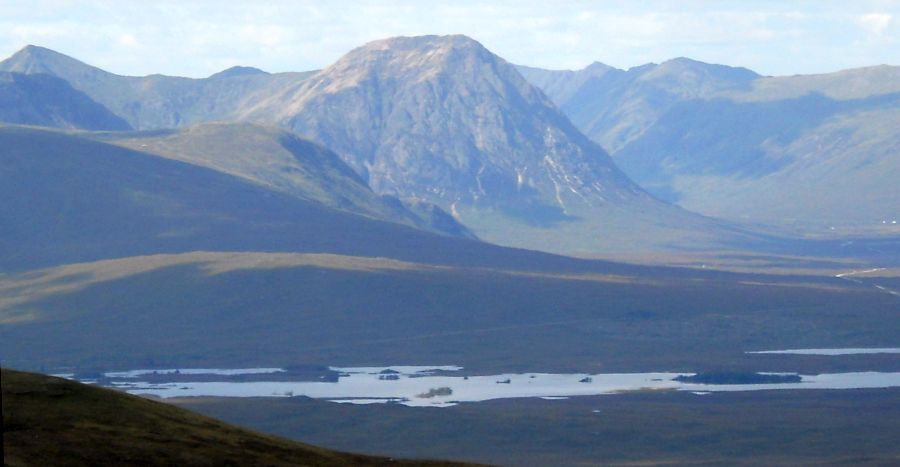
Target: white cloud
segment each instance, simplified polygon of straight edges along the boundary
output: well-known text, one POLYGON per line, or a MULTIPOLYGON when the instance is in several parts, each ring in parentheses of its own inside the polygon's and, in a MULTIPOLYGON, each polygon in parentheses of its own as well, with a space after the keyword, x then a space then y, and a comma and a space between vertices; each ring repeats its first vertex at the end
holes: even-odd
POLYGON ((870 13, 859 16, 858 21, 859 25, 868 33, 874 36, 882 36, 892 21, 893 15, 885 13, 870 13))
POLYGON ((132 34, 126 34, 119 35, 118 44, 125 47, 133 47, 138 45, 136 37, 132 34))

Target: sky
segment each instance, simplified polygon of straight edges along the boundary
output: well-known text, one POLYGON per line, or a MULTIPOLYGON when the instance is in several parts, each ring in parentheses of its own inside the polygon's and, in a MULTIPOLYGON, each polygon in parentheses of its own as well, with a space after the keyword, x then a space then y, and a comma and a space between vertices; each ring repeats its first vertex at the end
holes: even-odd
POLYGON ((480 1, 460 0, 443 2, 398 0, 364 1, 192 0, 81 0, 0 0, 0 57, 7 57, 28 44, 47 47, 115 73, 129 75, 165 74, 201 78, 235 65, 254 66, 271 72, 312 70, 325 67, 347 52, 371 40, 401 35, 466 34, 512 63, 555 69, 578 69, 596 61, 623 68, 680 57, 749 68, 766 75, 822 73, 842 69, 881 64, 900 65, 900 0, 741 1, 719 0, 579 1, 480 1))

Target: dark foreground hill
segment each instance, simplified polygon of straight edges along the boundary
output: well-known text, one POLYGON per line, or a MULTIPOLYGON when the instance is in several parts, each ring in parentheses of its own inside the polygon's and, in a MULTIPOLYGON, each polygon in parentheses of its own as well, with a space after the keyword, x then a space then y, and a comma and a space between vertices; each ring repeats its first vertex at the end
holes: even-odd
POLYGON ((451 462, 406 461, 341 453, 246 430, 166 404, 48 376, 3 369, 2 373, 4 466, 96 466, 103 465, 186 466, 237 465, 300 466, 460 465, 451 462))

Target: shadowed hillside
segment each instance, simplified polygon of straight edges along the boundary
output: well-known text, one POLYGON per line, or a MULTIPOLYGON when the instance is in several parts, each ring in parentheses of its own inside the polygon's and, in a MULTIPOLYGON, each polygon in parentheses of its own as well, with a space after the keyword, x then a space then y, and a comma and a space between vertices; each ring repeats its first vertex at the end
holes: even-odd
MULTIPOLYGON (((313 187, 327 190, 317 197, 314 189, 308 189, 309 196, 300 197, 241 176, 230 175, 211 169, 65 133, 19 127, 0 127, 0 193, 5 201, 0 206, 0 268, 7 270, 44 265, 158 252, 190 251, 200 249, 231 250, 340 252, 378 256, 415 257, 442 255, 448 258, 467 256, 452 250, 478 252, 478 242, 447 239, 445 249, 425 248, 439 237, 423 231, 346 212, 323 204, 342 195, 339 187, 325 185, 340 182, 354 189, 343 194, 350 197, 358 194, 358 206, 367 207, 363 202, 378 203, 378 198, 352 177, 333 173, 326 178, 325 170, 299 159, 289 161, 297 171, 299 166, 317 173, 313 187)), ((288 145, 306 145, 327 161, 328 152, 288 136, 288 145)), ((399 205, 395 211, 414 216, 399 205)), ((288 157, 296 157, 288 149, 280 148, 288 157)))
POLYGON ((376 195, 357 174, 334 153, 326 148, 299 137, 285 130, 257 125, 236 123, 215 123, 198 125, 180 130, 133 133, 110 133, 100 136, 104 140, 139 151, 186 162, 240 177, 277 191, 322 204, 330 208, 416 227, 427 231, 461 237, 474 237, 469 231, 445 212, 424 202, 405 205, 397 198, 376 195))
POLYGON ((132 129, 126 122, 84 94, 74 89, 64 80, 46 74, 28 74, 0 72, 0 122, 19 124, 90 130, 127 130, 132 129))

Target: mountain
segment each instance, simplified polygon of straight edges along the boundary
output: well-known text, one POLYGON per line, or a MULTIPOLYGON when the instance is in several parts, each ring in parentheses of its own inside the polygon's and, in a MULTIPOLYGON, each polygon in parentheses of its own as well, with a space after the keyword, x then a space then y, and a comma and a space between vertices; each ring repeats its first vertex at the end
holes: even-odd
POLYGON ((272 189, 326 205, 331 208, 412 226, 437 233, 467 237, 473 237, 469 231, 437 207, 429 211, 427 206, 416 205, 409 208, 396 199, 377 195, 333 152, 284 130, 256 125, 234 123, 200 124, 179 130, 104 135, 104 140, 131 149, 201 166, 247 179, 272 189))
POLYGON ((46 126, 70 129, 103 130, 129 130, 130 126, 124 121, 83 93, 74 89, 64 80, 46 74, 35 74, 29 75, 20 73, 0 72, 0 122, 29 125, 46 126))
MULTIPOLYGON (((895 157, 900 138, 894 131, 900 110, 900 67, 878 66, 818 75, 763 77, 743 69, 678 59, 658 65, 647 65, 586 80, 571 97, 560 96, 550 87, 544 88, 583 131, 613 153, 614 160, 629 176, 653 193, 693 211, 726 219, 775 226, 810 235, 897 233, 896 221, 900 195, 895 186, 900 173, 900 160, 895 157)), ((565 73, 544 71, 562 77, 587 71, 565 73)))
POLYGON ((308 80, 245 109, 239 118, 281 125, 332 148, 379 193, 431 202, 449 211, 482 238, 502 244, 553 251, 599 251, 679 244, 686 248, 695 240, 739 235, 719 223, 676 209, 652 198, 620 172, 601 148, 584 137, 539 90, 527 83, 515 68, 466 36, 425 36, 396 38, 373 42, 354 50, 308 80))
POLYGON ((110 390, 43 375, 2 369, 4 466, 12 467, 42 465, 73 466, 116 465, 183 466, 230 465, 306 466, 461 465, 456 463, 420 460, 408 461, 337 452, 241 428, 170 405, 110 390))
POLYGON ((472 40, 463 36, 423 37, 381 40, 356 49, 303 84, 249 110, 248 117, 274 119, 301 134, 308 135, 337 151, 380 192, 432 200, 447 206, 453 203, 500 205, 507 199, 531 196, 537 204, 555 196, 555 183, 563 182, 560 195, 570 199, 549 202, 560 210, 583 197, 597 197, 593 181, 609 185, 611 197, 635 197, 643 193, 618 173, 602 150, 588 143, 546 99, 524 81, 513 68, 472 40), (325 112, 331 108, 342 108, 342 112, 325 112))
MULTIPOLYGON (((110 134, 73 134, 23 127, 0 127, 0 223, 0 270, 11 270, 45 265, 150 253, 200 250, 315 251, 412 258, 464 258, 485 253, 478 242, 442 237, 373 217, 382 214, 413 215, 408 211, 375 196, 341 163, 327 151, 283 132, 249 127, 203 127, 158 140, 142 139, 148 147, 137 150, 98 140, 110 134), (217 145, 251 148, 258 142, 255 155, 273 167, 270 172, 241 172, 246 168, 233 152, 206 167, 201 159, 217 145), (193 148, 181 154, 185 162, 145 151, 152 145, 193 148), (286 170, 295 175, 289 179, 270 175, 286 170), (357 210, 365 216, 347 212, 357 210)), ((119 144, 135 144, 120 139, 119 144)))
MULTIPOLYGON (((111 74, 46 49, 29 46, 0 64, 0 70, 54 74, 139 129, 160 129, 213 120, 247 121, 284 127, 333 149, 383 200, 374 211, 396 211, 393 220, 446 233, 466 236, 460 222, 484 240, 510 246, 581 255, 713 249, 767 249, 779 241, 731 223, 792 227, 795 234, 874 226, 891 232, 895 200, 892 132, 883 131, 893 120, 888 97, 859 97, 892 90, 890 67, 828 77, 765 78, 745 69, 706 64, 683 58, 622 71, 598 63, 574 73, 511 66, 467 36, 426 36, 378 41, 359 47, 320 73, 270 73, 239 66, 200 80, 161 76, 127 77, 111 74), (800 140, 795 138, 827 111, 832 123, 800 140), (568 116, 596 142, 585 137, 523 74, 542 86, 568 116), (844 100, 838 107, 803 94, 805 89, 820 89, 828 100, 844 100), (822 140, 827 142, 821 157, 806 157, 822 140), (661 198, 718 220, 660 202, 641 188, 661 198), (878 108, 880 124, 867 112, 878 108), (612 150, 615 163, 597 142, 612 150), (851 140, 840 139, 847 131, 856 134, 851 140), (827 201, 828 209, 818 209, 819 200, 827 201)), ((241 173, 264 173, 269 182, 290 178, 263 166, 251 167, 245 160, 241 173)))
POLYGON ((194 79, 156 75, 141 77, 122 76, 107 72, 46 48, 29 45, 0 63, 0 71, 16 72, 27 74, 47 74, 67 81, 73 88, 82 92, 127 122, 132 128, 142 130, 180 127, 211 120, 233 120, 232 113, 254 101, 285 87, 293 86, 307 78, 312 73, 304 72, 270 74, 247 67, 234 67, 204 79, 194 79))

